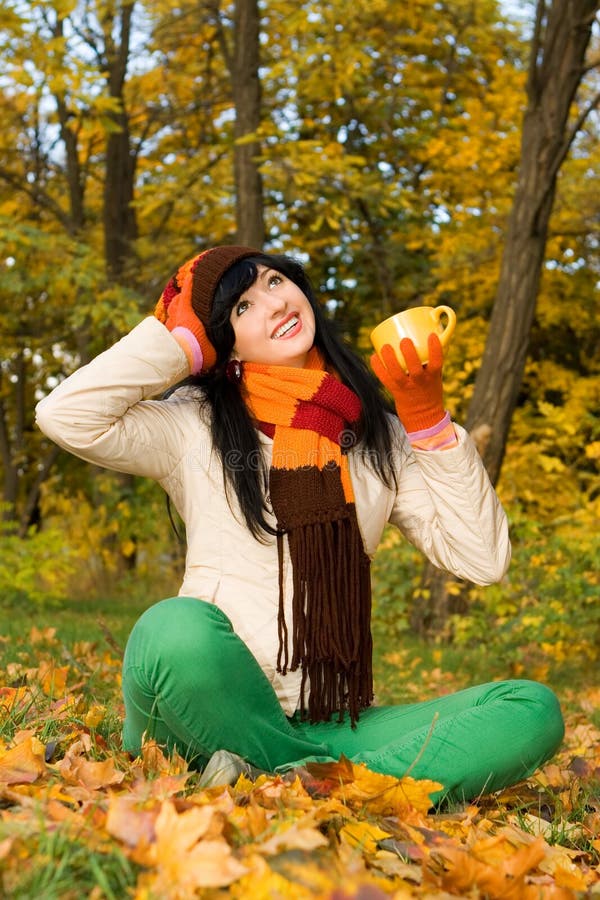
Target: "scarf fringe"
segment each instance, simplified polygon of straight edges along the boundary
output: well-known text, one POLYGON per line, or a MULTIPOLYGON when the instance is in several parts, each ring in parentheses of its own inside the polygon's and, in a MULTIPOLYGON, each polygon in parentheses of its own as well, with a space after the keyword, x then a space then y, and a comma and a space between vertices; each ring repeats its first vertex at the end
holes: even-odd
MULTIPOLYGON (((283 583, 280 577, 278 628, 280 644, 276 669, 282 674, 302 668, 301 695, 301 716, 311 722, 329 721, 334 711, 339 713, 339 721, 343 721, 345 709, 349 711, 352 727, 357 723, 360 709, 370 705, 373 698, 370 569, 370 562, 364 551, 353 506, 349 504, 343 516, 332 521, 318 521, 289 529, 287 533, 293 570, 293 614, 291 660, 288 644, 289 636, 285 620, 283 583)), ((282 559, 284 538, 282 533, 278 538, 279 555, 282 559)))

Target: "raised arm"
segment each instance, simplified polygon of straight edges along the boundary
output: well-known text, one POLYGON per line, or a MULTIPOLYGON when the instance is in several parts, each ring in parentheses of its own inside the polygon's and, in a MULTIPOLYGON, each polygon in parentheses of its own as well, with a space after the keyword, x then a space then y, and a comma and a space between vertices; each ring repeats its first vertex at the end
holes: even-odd
POLYGON ((405 338, 399 345, 407 365, 407 372, 402 369, 392 347, 386 344, 382 349, 382 359, 375 354, 371 359, 373 370, 392 395, 398 416, 405 430, 408 448, 405 462, 400 471, 400 484, 390 521, 398 526, 412 543, 420 549, 433 564, 459 577, 481 584, 488 584, 499 580, 508 568, 511 552, 506 516, 473 442, 465 431, 453 423, 444 408, 442 372, 443 366, 443 350, 437 334, 431 333, 428 338, 429 362, 422 364, 411 341, 405 338))
POLYGON ((180 404, 149 399, 159 396, 168 388, 189 375, 190 367, 186 353, 166 327, 153 316, 144 320, 116 344, 66 379, 36 406, 36 418, 40 429, 62 448, 92 463, 115 470, 160 479, 169 474, 184 451, 180 404))
POLYGON ((400 472, 399 488, 389 520, 435 565, 457 576, 481 585, 498 582, 509 568, 511 550, 507 518, 473 442, 465 430, 455 424, 456 446, 445 450, 429 451, 409 449, 400 472))

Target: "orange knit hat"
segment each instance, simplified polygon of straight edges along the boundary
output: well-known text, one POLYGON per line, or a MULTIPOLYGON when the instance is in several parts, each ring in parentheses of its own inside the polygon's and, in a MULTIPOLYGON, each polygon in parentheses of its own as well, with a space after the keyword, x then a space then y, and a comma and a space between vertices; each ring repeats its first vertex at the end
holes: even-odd
POLYGON ((165 325, 167 321, 169 304, 180 294, 186 295, 194 312, 203 326, 200 344, 203 356, 202 372, 208 372, 216 363, 216 352, 205 331, 209 323, 216 289, 221 278, 230 267, 240 260, 261 253, 257 249, 244 246, 217 246, 201 253, 184 263, 166 285, 156 305, 155 316, 165 325))

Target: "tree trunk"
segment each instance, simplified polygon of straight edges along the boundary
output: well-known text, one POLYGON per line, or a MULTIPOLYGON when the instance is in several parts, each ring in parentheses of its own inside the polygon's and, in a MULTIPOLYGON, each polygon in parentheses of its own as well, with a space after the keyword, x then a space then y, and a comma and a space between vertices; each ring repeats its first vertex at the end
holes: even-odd
POLYGON ((549 221, 555 197, 557 176, 574 138, 591 106, 586 109, 574 128, 569 129, 569 114, 578 88, 585 73, 585 58, 595 15, 599 7, 597 0, 554 0, 548 9, 544 0, 538 0, 527 93, 528 104, 523 123, 520 170, 511 216, 509 221, 499 280, 481 367, 478 373, 466 423, 467 429, 484 441, 483 460, 494 484, 498 481, 509 429, 523 377, 545 251, 549 221))
MULTIPOLYGON (((477 445, 493 483, 497 482, 504 456, 509 429, 523 377, 545 252, 549 222, 555 197, 558 173, 575 137, 591 110, 597 106, 600 98, 596 96, 580 113, 575 125, 569 126, 569 116, 576 93, 586 72, 585 58, 595 16, 600 5, 597 0, 553 0, 549 6, 544 0, 538 0, 535 27, 531 48, 526 110, 523 122, 519 176, 507 231, 500 275, 482 362, 476 379, 473 397, 467 414, 466 425, 477 445)), ((411 621, 416 632, 432 637, 445 631, 449 613, 461 609, 450 609, 455 600, 447 595, 447 575, 427 562, 411 621)))
POLYGON ((235 113, 235 124, 234 171, 236 195, 236 237, 237 243, 262 249, 265 241, 265 233, 262 179, 258 161, 261 150, 260 141, 248 137, 257 134, 261 121, 261 87, 259 75, 260 55, 259 33, 260 21, 257 0, 236 0, 234 24, 234 49, 230 67, 235 113))
POLYGON ((108 275, 112 280, 120 281, 137 235, 137 224, 133 204, 134 195, 135 157, 131 148, 128 116, 125 106, 124 87, 127 69, 134 2, 123 4, 120 14, 119 27, 119 44, 114 43, 113 33, 116 23, 111 17, 107 20, 104 32, 109 96, 119 102, 119 110, 111 116, 113 127, 107 135, 106 156, 106 170, 104 186, 104 228, 105 256, 108 275))

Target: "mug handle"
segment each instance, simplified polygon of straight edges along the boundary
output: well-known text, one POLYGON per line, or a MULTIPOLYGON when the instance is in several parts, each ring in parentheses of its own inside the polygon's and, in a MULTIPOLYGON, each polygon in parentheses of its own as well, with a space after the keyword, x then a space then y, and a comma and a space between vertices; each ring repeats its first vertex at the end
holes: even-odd
POLYGON ((434 312, 437 322, 441 325, 440 319, 444 315, 446 315, 448 320, 440 336, 440 340, 443 346, 446 346, 455 329, 456 323, 456 315, 453 309, 445 305, 442 305, 435 307, 434 312))

